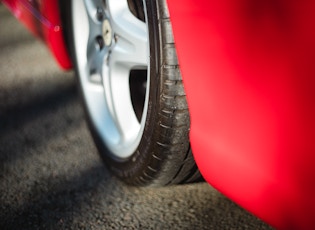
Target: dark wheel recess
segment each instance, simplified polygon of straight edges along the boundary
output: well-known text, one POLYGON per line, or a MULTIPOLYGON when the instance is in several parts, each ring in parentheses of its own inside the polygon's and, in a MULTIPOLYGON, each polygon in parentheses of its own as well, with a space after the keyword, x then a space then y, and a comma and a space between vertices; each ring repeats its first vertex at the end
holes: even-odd
POLYGON ((150 185, 157 186, 192 182, 200 180, 201 176, 195 164, 191 151, 188 137, 190 125, 189 114, 177 59, 167 5, 165 0, 74 0, 61 2, 65 29, 69 32, 68 42, 72 55, 87 116, 92 134, 101 155, 105 162, 113 173, 127 183, 135 185, 150 185))

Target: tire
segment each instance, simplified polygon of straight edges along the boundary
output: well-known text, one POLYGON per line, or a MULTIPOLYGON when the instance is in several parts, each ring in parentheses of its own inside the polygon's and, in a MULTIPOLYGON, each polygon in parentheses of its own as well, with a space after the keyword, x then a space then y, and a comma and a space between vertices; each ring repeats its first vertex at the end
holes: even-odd
POLYGON ((63 9, 63 15, 70 24, 64 24, 70 33, 68 42, 83 98, 84 105, 91 133, 102 158, 112 172, 121 179, 129 184, 159 186, 192 182, 200 180, 201 176, 192 156, 189 140, 190 119, 175 49, 166 0, 157 1, 153 0, 107 0, 82 1, 60 1, 69 3, 62 3, 63 9))

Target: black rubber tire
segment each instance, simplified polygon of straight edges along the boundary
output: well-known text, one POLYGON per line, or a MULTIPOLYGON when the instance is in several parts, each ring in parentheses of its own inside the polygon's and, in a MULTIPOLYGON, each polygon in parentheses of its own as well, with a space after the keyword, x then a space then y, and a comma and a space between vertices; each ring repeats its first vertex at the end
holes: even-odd
MULTIPOLYGON (((86 113, 92 135, 100 153, 109 169, 118 177, 129 184, 136 185, 145 185, 158 186, 187 183, 198 181, 202 178, 196 165, 191 152, 189 140, 190 118, 183 85, 178 63, 172 31, 166 0, 145 0, 148 17, 150 48, 150 84, 149 107, 143 135, 137 150, 127 159, 116 159, 110 152, 99 136, 90 119, 88 112, 86 113)), ((71 32, 71 5, 70 1, 60 1, 65 31, 67 31, 69 50, 73 52, 73 36, 71 32)), ((76 68, 75 56, 73 62, 76 68)))

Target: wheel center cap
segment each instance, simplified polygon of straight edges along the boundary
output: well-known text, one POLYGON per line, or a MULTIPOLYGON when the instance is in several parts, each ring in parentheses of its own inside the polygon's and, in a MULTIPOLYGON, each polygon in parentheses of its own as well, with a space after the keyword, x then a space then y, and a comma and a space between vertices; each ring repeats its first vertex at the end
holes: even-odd
POLYGON ((112 30, 109 20, 105 19, 107 20, 104 20, 102 28, 103 29, 102 33, 105 45, 108 46, 110 46, 112 42, 112 30))

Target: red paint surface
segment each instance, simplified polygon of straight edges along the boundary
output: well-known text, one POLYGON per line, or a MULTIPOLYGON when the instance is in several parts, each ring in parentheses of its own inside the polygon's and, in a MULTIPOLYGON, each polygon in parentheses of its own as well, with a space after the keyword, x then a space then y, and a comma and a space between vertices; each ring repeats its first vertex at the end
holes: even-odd
POLYGON ((50 49, 60 66, 65 69, 70 69, 72 66, 66 47, 63 36, 60 17, 59 12, 58 0, 4 0, 2 1, 12 12, 32 33, 39 37, 43 39, 50 49))
POLYGON ((191 115, 191 139, 192 147, 198 166, 207 181, 234 201, 275 227, 282 229, 315 229, 315 92, 315 2, 310 0, 293 1, 287 0, 223 0, 219 1, 209 0, 186 0, 178 2, 168 0, 177 48, 191 115))

